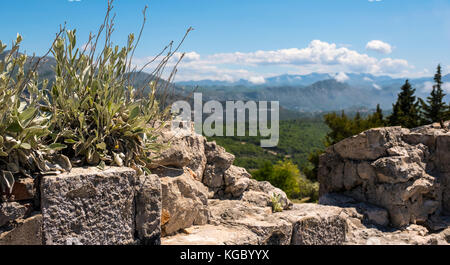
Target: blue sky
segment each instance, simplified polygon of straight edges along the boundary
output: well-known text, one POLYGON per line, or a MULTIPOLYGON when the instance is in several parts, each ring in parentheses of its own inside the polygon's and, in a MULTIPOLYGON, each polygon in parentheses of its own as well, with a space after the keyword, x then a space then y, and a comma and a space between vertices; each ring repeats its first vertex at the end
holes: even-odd
MULTIPOLYGON (((115 38, 116 43, 123 44, 129 32, 137 32, 142 18, 141 11, 145 5, 149 5, 149 20, 140 46, 136 55, 136 64, 142 64, 163 47, 171 40, 179 41, 189 26, 195 27, 181 49, 188 54, 180 67, 177 80, 197 80, 201 79, 234 80, 244 78, 256 83, 262 83, 265 77, 286 73, 295 74, 306 74, 312 72, 363 72, 377 75, 406 76, 410 77, 432 75, 437 64, 441 63, 447 73, 450 63, 450 0, 290 0, 115 0, 115 10, 117 14, 115 38)), ((2 1, 0 39, 9 44, 18 32, 24 36, 23 49, 28 53, 43 54, 50 44, 59 24, 67 22, 69 28, 77 28, 82 44, 90 31, 95 31, 103 19, 107 0, 17 0, 13 1, 2 1)))

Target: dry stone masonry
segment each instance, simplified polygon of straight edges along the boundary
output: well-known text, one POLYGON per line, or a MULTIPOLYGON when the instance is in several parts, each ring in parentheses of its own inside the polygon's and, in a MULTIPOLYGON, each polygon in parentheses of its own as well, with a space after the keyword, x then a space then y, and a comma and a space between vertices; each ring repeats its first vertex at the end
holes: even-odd
POLYGON ((338 194, 349 197, 355 201, 367 203, 374 207, 381 207, 378 214, 366 217, 370 219, 378 218, 374 222, 381 225, 389 224, 394 227, 403 227, 413 223, 427 226, 430 230, 438 230, 442 228, 442 215, 450 214, 450 142, 449 121, 443 129, 438 123, 410 130, 398 127, 382 128, 369 130, 353 137, 346 139, 327 149, 325 154, 320 157, 319 175, 321 202, 327 204, 344 206, 342 196, 338 198, 332 194, 338 194), (385 213, 381 214, 382 208, 388 212, 388 219, 385 213))
POLYGON ((244 169, 233 165, 234 157, 223 148, 190 130, 163 130, 157 141, 168 147, 152 157, 151 175, 138 177, 133 169, 112 167, 101 170, 97 168, 76 168, 62 175, 17 179, 10 200, 0 203, 0 245, 77 244, 138 244, 193 245, 197 244, 232 245, 330 245, 353 244, 447 244, 450 240, 450 218, 446 217, 450 210, 450 133, 436 124, 409 130, 397 127, 373 129, 345 140, 329 148, 320 159, 319 176, 321 184, 319 204, 292 204, 284 192, 267 182, 258 182, 244 169), (277 197, 284 211, 272 213, 272 200, 277 197))

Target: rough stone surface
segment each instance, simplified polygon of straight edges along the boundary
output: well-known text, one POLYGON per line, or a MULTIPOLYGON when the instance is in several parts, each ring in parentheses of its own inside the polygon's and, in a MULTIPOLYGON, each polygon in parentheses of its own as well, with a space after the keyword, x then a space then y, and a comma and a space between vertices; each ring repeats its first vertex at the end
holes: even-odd
POLYGON ((193 175, 186 169, 184 170, 168 170, 158 173, 161 179, 162 193, 162 207, 163 211, 162 230, 163 235, 170 235, 182 229, 195 225, 201 225, 207 223, 209 216, 209 211, 207 206, 208 190, 201 182, 197 181, 193 175))
MULTIPOLYGON (((152 175, 138 178, 133 170, 126 168, 108 168, 104 171, 95 168, 73 169, 71 173, 43 177, 40 186, 42 213, 28 218, 32 205, 13 202, 0 204, 0 244, 146 244, 191 245, 200 244, 247 245, 288 245, 393 244, 448 244, 450 240, 450 217, 445 216, 450 207, 450 142, 449 132, 435 124, 410 130, 397 127, 373 129, 345 140, 329 148, 320 158, 319 177, 321 183, 319 204, 292 204, 284 192, 268 183, 255 181, 245 169, 233 166, 234 157, 214 142, 207 142, 204 137, 194 134, 166 130, 157 141, 171 144, 160 156, 152 158, 152 175), (278 195, 284 211, 272 213, 272 199, 278 195)), ((37 193, 31 181, 24 180, 20 194, 23 200, 31 200, 37 193)))
POLYGON ((36 189, 35 180, 32 178, 19 178, 14 183, 11 195, 13 195, 14 201, 33 200, 35 197, 36 193, 36 189))
POLYGON ((373 129, 347 139, 331 147, 320 157, 319 178, 321 183, 319 204, 292 204, 283 192, 266 182, 257 182, 243 169, 232 165, 232 157, 214 143, 205 143, 205 150, 207 161, 202 181, 209 189, 210 193, 207 208, 210 212, 209 224, 185 229, 180 233, 163 238, 162 244, 273 244, 316 245, 367 244, 448 244, 450 237, 449 227, 450 219, 442 215, 448 207, 448 189, 450 181, 448 131, 434 124, 410 130, 397 127, 373 129), (284 212, 273 213, 270 206, 274 194, 280 194, 284 212))
POLYGON ((282 205, 287 209, 291 204, 284 192, 274 187, 267 182, 258 182, 252 179, 250 174, 243 168, 233 166, 234 156, 226 152, 224 148, 213 142, 207 142, 206 138, 198 135, 191 129, 180 128, 173 131, 163 130, 160 138, 162 142, 168 142, 172 143, 171 147, 163 152, 163 155, 156 159, 155 166, 151 171, 160 177, 162 188, 162 208, 161 223, 163 236, 168 236, 195 225, 203 225, 208 223, 211 208, 208 204, 208 199, 214 198, 219 199, 236 199, 244 201, 251 205, 266 207, 271 206, 273 194, 279 194, 282 205), (204 166, 197 166, 202 164, 204 156, 204 166), (197 163, 190 163, 193 159, 197 163))
POLYGON ((131 169, 110 167, 103 171, 96 168, 76 168, 70 173, 54 176, 43 177, 41 185, 41 203, 43 219, 43 231, 44 243, 48 245, 80 244, 87 245, 97 244, 101 245, 130 244, 134 242, 135 223, 134 218, 134 196, 136 177, 135 171, 131 169))
POLYGON ((225 192, 226 194, 230 194, 232 198, 240 198, 243 194, 248 188, 251 182, 251 175, 243 168, 237 167, 232 165, 229 169, 225 171, 224 176, 224 180, 226 188, 225 187, 225 192))
POLYGON ((224 224, 235 227, 243 227, 254 233, 257 237, 258 241, 258 245, 286 245, 290 244, 292 229, 292 224, 289 222, 272 214, 272 211, 270 207, 259 207, 243 201, 231 200, 210 200, 211 218, 211 223, 216 224, 224 224))
POLYGON ((0 227, 4 226, 10 222, 20 218, 23 218, 26 214, 29 208, 25 206, 16 202, 5 202, 0 204, 0 227))
POLYGON ((292 202, 288 198, 286 194, 282 190, 272 186, 269 182, 265 181, 257 181, 252 179, 249 183, 248 190, 243 193, 242 200, 248 202, 249 202, 261 207, 272 206, 272 197, 275 195, 280 197, 280 202, 284 210, 288 209, 292 206, 292 202))
POLYGON ((292 210, 274 214, 277 216, 288 221, 293 224, 291 243, 293 245, 343 245, 346 239, 347 227, 345 216, 342 209, 337 207, 322 206, 315 204, 299 204, 294 206, 292 210))
POLYGON ((137 234, 141 244, 148 245, 160 245, 161 241, 161 212, 162 208, 161 195, 161 183, 159 177, 156 175, 150 175, 146 176, 139 176, 136 188, 136 214, 135 218, 137 234))
POLYGON ((353 208, 364 217, 364 222, 381 226, 387 226, 389 223, 389 216, 388 212, 384 209, 376 206, 365 203, 359 203, 355 200, 353 198, 338 194, 326 194, 319 199, 319 203, 323 205, 336 206, 343 208, 353 208))
POLYGON ((188 167, 194 172, 194 175, 197 180, 201 181, 203 177, 203 173, 206 165, 205 146, 206 140, 203 136, 196 134, 193 129, 189 130, 181 129, 172 131, 168 127, 161 131, 158 142, 168 147, 163 149, 161 153, 152 157, 152 170, 162 166, 167 167, 181 168, 188 167))
MULTIPOLYGON (((372 129, 355 136, 346 139, 328 148, 320 158, 318 173, 321 197, 330 193, 338 193, 352 198, 357 202, 364 202, 387 211, 389 219, 389 224, 395 227, 402 227, 411 224, 421 224, 433 227, 432 221, 434 216, 438 216, 449 209, 450 203, 448 175, 450 160, 450 134, 447 129, 443 129, 434 124, 410 130, 398 127, 372 129)), ((375 224, 386 225, 385 214, 384 210, 370 210, 365 213, 366 218, 371 219, 375 224)), ((360 211, 363 205, 357 207, 360 211)), ((445 126, 450 126, 448 121, 445 126)))
POLYGON ((234 155, 226 152, 224 148, 218 145, 214 142, 207 142, 205 145, 205 153, 207 160, 207 164, 203 176, 203 183, 208 187, 216 190, 223 187, 225 183, 224 181, 225 173, 230 167, 234 161, 234 155))
POLYGON ((244 227, 223 225, 203 225, 201 226, 195 226, 185 229, 182 233, 172 236, 165 237, 161 240, 163 245, 258 245, 258 240, 257 235, 244 227))
POLYGON ((10 231, 5 232, 0 235, 0 245, 42 245, 42 214, 38 214, 24 220, 18 220, 19 224, 15 228, 10 231))

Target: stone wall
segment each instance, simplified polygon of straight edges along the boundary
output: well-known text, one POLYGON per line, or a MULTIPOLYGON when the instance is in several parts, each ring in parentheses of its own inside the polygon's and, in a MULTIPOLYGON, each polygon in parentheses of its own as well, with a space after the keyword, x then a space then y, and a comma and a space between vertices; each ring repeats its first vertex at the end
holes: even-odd
POLYGON ((292 204, 284 192, 268 183, 254 180, 246 170, 233 165, 234 157, 223 148, 188 130, 164 131, 158 141, 168 147, 152 157, 151 176, 137 176, 134 170, 129 168, 107 167, 104 171, 97 168, 73 168, 71 172, 53 176, 18 178, 13 189, 13 196, 6 202, 0 203, 0 245, 53 244, 63 245, 130 244, 216 244, 289 245, 384 244, 447 244, 450 240, 450 218, 443 216, 449 209, 450 185, 449 132, 432 125, 410 130, 397 127, 374 129, 345 140, 329 148, 320 158, 319 176, 320 182, 320 204, 292 204), (282 206, 283 212, 273 212, 274 199, 282 206))
POLYGON ((447 128, 440 128, 439 124, 425 126, 410 130, 399 127, 395 127, 372 129, 355 136, 346 139, 328 148, 320 158, 319 169, 320 197, 327 195, 327 199, 321 199, 324 204, 334 204, 330 198, 335 194, 345 195, 353 199, 357 202, 365 202, 382 208, 388 211, 390 226, 401 227, 411 224, 422 224, 432 229, 439 227, 441 215, 450 213, 450 143, 449 122, 446 122, 447 128))
POLYGON ((95 168, 75 168, 69 173, 53 176, 44 176, 40 182, 40 210, 31 214, 27 214, 26 204, 18 202, 6 202, 1 204, 0 215, 5 232, 0 234, 0 244, 91 245, 140 244, 160 244, 161 188, 158 176, 154 175, 138 178, 134 170, 129 168, 110 167, 103 170, 95 168))

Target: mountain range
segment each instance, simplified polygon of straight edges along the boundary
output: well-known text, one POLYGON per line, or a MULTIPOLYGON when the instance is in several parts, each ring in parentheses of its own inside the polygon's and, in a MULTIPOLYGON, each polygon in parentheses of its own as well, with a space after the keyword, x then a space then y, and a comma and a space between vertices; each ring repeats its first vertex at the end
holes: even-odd
MULTIPOLYGON (((253 84, 246 80, 241 80, 234 82, 230 82, 209 80, 177 82, 176 84, 180 89, 189 90, 195 89, 203 94, 204 98, 221 101, 230 100, 280 100, 280 105, 288 109, 303 112, 313 112, 332 111, 344 109, 374 109, 378 103, 384 109, 390 109, 395 101, 401 87, 405 82, 406 78, 394 78, 387 76, 376 76, 369 74, 357 74, 353 73, 339 74, 331 74, 314 73, 307 75, 283 75, 267 78, 264 84, 253 84)), ((433 77, 424 77, 422 78, 410 78, 410 82, 416 90, 416 96, 424 98, 428 96, 433 83, 433 77)), ((450 74, 443 77, 444 88, 450 88, 450 74)), ((450 100, 448 95, 445 100, 450 100)))
MULTIPOLYGON (((232 82, 209 80, 176 82, 174 88, 175 95, 173 99, 186 97, 194 91, 203 93, 203 100, 217 100, 221 102, 229 100, 279 101, 281 107, 287 111, 302 112, 323 112, 344 110, 372 110, 379 104, 385 110, 390 110, 406 78, 394 78, 387 76, 376 76, 369 74, 346 73, 336 74, 313 73, 306 75, 282 75, 266 78, 264 84, 254 84, 244 79, 232 82)), ((416 96, 426 98, 433 83, 433 77, 425 77, 408 79, 416 90, 416 96)), ((53 57, 46 57, 38 69, 40 77, 49 79, 51 82, 54 78, 53 69, 56 62, 53 57)), ((135 85, 140 87, 152 77, 146 73, 140 73, 135 79, 135 85)), ((443 76, 444 87, 447 93, 450 93, 450 74, 443 76)), ((0 61, 4 58, 5 53, 0 54, 0 61)), ((32 65, 32 60, 28 59, 28 65, 32 65)), ((447 94, 446 101, 450 101, 450 96, 447 94)))

